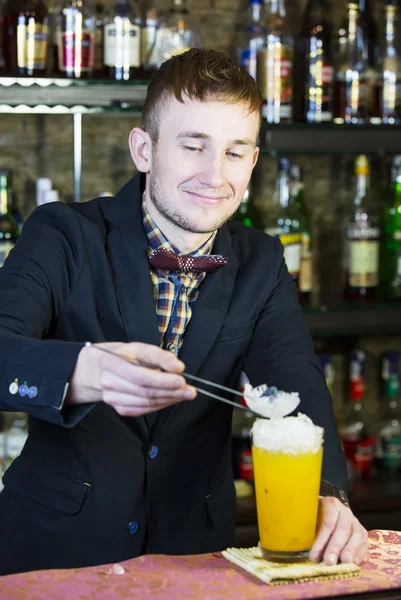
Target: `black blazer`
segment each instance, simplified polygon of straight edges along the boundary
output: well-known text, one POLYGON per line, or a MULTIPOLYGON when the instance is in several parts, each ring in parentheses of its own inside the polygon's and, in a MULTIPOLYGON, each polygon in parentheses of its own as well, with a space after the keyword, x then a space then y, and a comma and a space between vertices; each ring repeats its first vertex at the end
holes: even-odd
MULTIPOLYGON (((62 406, 65 386, 84 341, 140 341, 156 345, 160 343, 141 212, 142 177, 136 176, 113 198, 101 198, 82 204, 54 203, 37 208, 26 223, 21 237, 0 272, 0 409, 29 413, 29 436, 23 451, 4 476, 5 489, 0 495, 0 574, 36 569, 77 567, 119 561, 138 556, 145 546, 149 553, 185 554, 218 551, 233 544, 235 499, 231 462, 231 408, 205 396, 163 410, 153 417, 122 418, 105 403, 75 407, 62 406), (14 380, 39 388, 35 398, 10 394, 9 387, 14 380)), ((288 391, 300 391, 301 410, 326 429, 323 478, 345 489, 345 463, 335 425, 330 396, 297 302, 295 286, 286 268, 280 243, 266 234, 230 221, 218 231, 213 252, 228 256, 228 265, 206 276, 186 332, 180 356, 190 373, 234 388, 243 369, 254 386, 266 382, 288 391)))

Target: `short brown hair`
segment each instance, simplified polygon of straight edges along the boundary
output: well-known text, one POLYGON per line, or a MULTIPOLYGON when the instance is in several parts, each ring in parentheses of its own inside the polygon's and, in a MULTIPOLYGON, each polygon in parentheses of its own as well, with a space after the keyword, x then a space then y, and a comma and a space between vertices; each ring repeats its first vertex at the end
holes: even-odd
POLYGON ((161 114, 171 95, 184 104, 183 93, 192 99, 203 101, 210 99, 223 101, 234 104, 243 102, 248 108, 250 113, 258 111, 261 121, 261 112, 262 98, 255 81, 248 73, 244 67, 224 53, 209 49, 191 49, 181 54, 174 56, 162 64, 150 80, 142 113, 141 126, 150 136, 153 143, 158 141, 161 114))

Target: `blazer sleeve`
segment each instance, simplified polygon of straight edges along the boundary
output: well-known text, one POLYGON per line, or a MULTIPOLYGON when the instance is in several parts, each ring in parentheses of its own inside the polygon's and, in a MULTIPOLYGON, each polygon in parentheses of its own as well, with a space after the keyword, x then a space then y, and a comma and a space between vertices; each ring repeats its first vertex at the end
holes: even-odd
POLYGON ((25 224, 21 236, 0 271, 0 410, 25 412, 34 417, 67 427, 71 427, 92 409, 93 405, 63 406, 68 386, 68 380, 84 343, 49 339, 43 339, 63 305, 67 301, 79 278, 83 263, 84 254, 82 233, 77 217, 69 207, 61 203, 52 203, 36 209, 25 224), (10 386, 14 381, 19 386, 25 384, 30 388, 37 388, 26 395, 11 393, 10 386))
POLYGON ((296 287, 287 269, 283 256, 282 244, 275 238, 275 286, 258 319, 244 365, 244 371, 254 386, 263 383, 267 383, 285 391, 299 391, 301 402, 295 412, 301 412, 309 416, 314 423, 324 428, 324 450, 322 478, 346 491, 346 465, 337 430, 330 393, 327 387, 319 359, 315 353, 312 340, 302 316, 302 312, 298 303, 296 287))

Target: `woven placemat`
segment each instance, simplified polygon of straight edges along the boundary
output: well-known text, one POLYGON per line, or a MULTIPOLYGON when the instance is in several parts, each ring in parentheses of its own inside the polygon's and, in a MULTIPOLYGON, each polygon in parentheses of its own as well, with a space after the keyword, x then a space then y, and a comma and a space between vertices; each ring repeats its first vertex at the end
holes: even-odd
POLYGON ((336 579, 358 575, 360 571, 359 567, 352 563, 342 563, 330 566, 325 564, 324 562, 316 563, 309 561, 302 563, 283 563, 271 562, 263 558, 259 546, 247 549, 229 548, 221 553, 227 560, 243 569, 256 577, 262 581, 271 585, 277 585, 289 583, 300 583, 313 580, 317 580, 336 579))

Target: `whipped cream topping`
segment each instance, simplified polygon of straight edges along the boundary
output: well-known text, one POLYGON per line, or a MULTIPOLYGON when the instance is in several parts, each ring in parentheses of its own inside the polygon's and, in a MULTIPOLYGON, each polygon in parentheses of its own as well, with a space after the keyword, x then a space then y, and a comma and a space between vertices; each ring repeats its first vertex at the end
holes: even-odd
POLYGON ((296 417, 292 416, 273 419, 256 419, 252 428, 252 432, 253 443, 256 447, 270 451, 281 452, 291 454, 314 453, 318 452, 322 444, 324 431, 321 427, 314 425, 311 419, 302 413, 298 413, 296 417))

